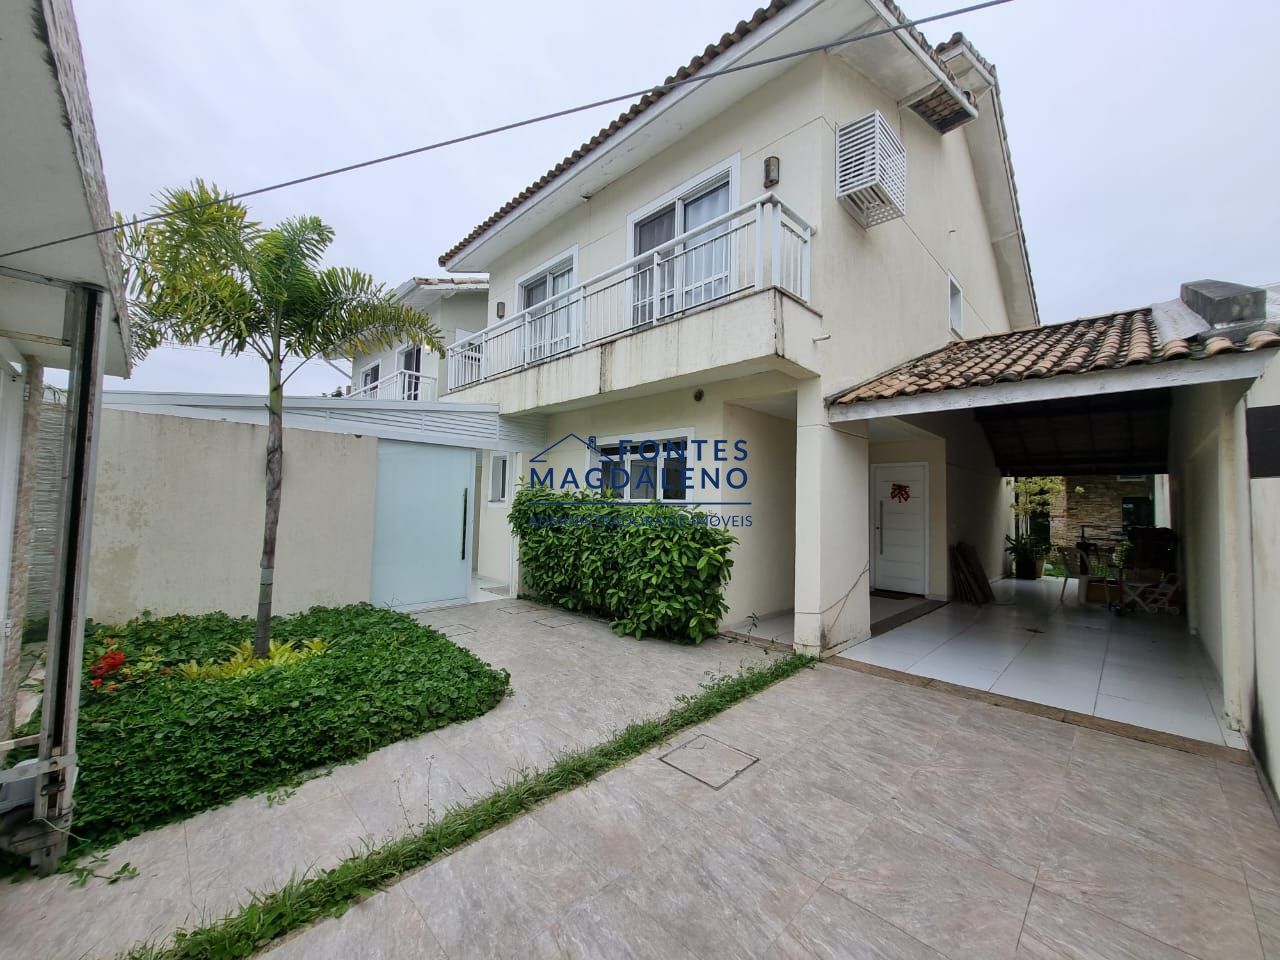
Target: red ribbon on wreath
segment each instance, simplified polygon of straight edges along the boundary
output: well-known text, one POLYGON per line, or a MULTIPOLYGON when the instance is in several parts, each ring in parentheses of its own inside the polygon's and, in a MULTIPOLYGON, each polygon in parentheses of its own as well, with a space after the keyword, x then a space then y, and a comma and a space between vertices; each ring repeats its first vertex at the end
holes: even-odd
POLYGON ((909 485, 894 483, 891 485, 890 498, 902 503, 906 502, 911 498, 909 485))

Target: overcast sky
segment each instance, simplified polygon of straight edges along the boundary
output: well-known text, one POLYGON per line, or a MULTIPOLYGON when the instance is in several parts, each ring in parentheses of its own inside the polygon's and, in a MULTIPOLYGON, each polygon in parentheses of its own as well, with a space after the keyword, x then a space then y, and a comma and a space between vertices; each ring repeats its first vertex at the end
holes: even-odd
MULTIPOLYGON (((75 5, 112 204, 125 213, 146 211, 157 191, 202 176, 229 190, 243 190, 659 82, 754 9, 749 0, 650 0, 639 6, 589 0, 470 0, 445 4, 410 0, 76 0, 75 5)), ((1280 192, 1274 187, 1280 130, 1272 115, 1280 3, 1258 0, 1216 6, 1185 0, 1016 0, 1008 5, 929 25, 923 31, 936 44, 960 28, 998 69, 1041 317, 1052 322, 1170 299, 1184 280, 1206 277, 1260 283, 1279 280, 1280 192)), ((411 276, 439 273, 436 257, 620 110, 613 107, 256 198, 250 204, 255 217, 268 222, 296 213, 316 213, 337 230, 329 261, 364 269, 393 287, 411 276)), ((111 379, 109 388, 262 393, 266 374, 257 361, 224 359, 212 351, 165 349, 143 360, 127 384, 111 379)), ((291 380, 289 393, 316 395, 344 379, 318 362, 291 380)), ((962 0, 901 0, 910 17, 962 6, 962 0)))

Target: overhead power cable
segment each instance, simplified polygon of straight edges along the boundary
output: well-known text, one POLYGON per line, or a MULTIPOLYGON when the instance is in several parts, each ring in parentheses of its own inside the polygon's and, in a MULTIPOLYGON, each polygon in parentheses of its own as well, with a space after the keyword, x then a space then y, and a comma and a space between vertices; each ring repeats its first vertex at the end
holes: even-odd
MULTIPOLYGON (((649 95, 664 93, 689 85, 705 83, 744 71, 830 50, 864 40, 900 32, 925 24, 1005 4, 1013 0, 986 0, 967 6, 879 28, 851 36, 744 63, 731 65, 705 74, 700 73, 642 89, 628 92, 397 152, 256 188, 186 207, 184 213, 219 204, 232 202, 472 141, 649 95)), ((121 228, 114 225, 69 235, 0 253, 1 259, 115 231, 121 228)), ((128 224, 137 225, 176 215, 176 211, 131 218, 128 224)))

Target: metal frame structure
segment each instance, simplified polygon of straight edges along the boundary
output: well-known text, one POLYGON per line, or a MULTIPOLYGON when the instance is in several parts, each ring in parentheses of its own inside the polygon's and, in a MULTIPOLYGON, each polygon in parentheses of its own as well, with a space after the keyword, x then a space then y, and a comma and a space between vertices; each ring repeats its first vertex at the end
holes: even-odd
POLYGON ((0 845, 12 852, 29 855, 34 866, 43 873, 51 872, 67 851, 76 773, 76 740, 84 640, 85 606, 97 448, 97 427, 101 406, 107 323, 107 295, 100 288, 44 277, 41 282, 66 289, 63 342, 70 347, 71 357, 57 539, 54 590, 50 607, 47 662, 40 734, 0 742, 0 753, 23 746, 39 745, 36 762, 0 771, 0 784, 34 780, 34 805, 31 819, 0 838, 0 845))

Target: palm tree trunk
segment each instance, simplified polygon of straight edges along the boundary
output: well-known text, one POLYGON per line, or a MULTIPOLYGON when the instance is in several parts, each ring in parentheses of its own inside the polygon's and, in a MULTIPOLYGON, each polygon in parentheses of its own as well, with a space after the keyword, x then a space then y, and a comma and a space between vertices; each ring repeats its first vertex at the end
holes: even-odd
POLYGON ((253 655, 260 658, 268 655, 270 638, 275 558, 282 488, 282 418, 283 396, 281 381, 281 360, 274 359, 269 362, 270 386, 268 401, 268 437, 266 463, 266 484, 265 517, 258 606, 253 655))

